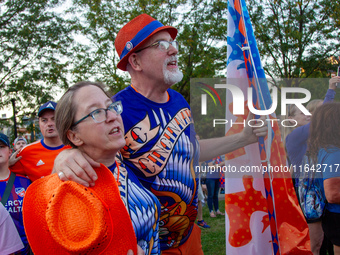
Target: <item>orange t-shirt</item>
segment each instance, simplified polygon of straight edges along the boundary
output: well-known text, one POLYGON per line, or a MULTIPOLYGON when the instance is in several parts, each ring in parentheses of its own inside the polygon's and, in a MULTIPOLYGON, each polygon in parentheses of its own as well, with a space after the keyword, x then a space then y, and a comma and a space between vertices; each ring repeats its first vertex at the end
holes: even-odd
POLYGON ((50 175, 53 169, 55 159, 59 153, 65 149, 71 148, 70 146, 66 146, 62 145, 57 147, 50 147, 45 144, 43 139, 30 144, 29 144, 22 149, 18 154, 17 157, 22 156, 22 158, 14 165, 10 167, 10 170, 16 173, 27 176, 32 182, 44 176, 50 175))

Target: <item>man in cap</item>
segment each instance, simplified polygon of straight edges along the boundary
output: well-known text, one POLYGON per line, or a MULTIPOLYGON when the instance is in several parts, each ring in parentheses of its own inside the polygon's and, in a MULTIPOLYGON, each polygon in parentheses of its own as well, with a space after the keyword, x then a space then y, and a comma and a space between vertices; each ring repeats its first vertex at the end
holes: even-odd
POLYGON ((25 137, 21 136, 19 136, 14 140, 13 145, 13 149, 16 151, 20 150, 22 148, 26 145, 27 145, 27 141, 25 137))
POLYGON ((38 112, 40 132, 42 133, 43 139, 30 144, 23 148, 17 155, 18 159, 20 157, 22 158, 9 168, 13 171, 13 172, 28 176, 31 181, 35 181, 37 179, 47 175, 51 174, 53 167, 55 157, 63 150, 70 147, 63 145, 58 135, 55 125, 54 115, 55 113, 56 103, 52 101, 49 101, 40 107, 38 112))
MULTIPOLYGON (((161 202, 162 208, 160 219, 160 239, 162 254, 203 254, 200 238, 200 228, 194 223, 197 215, 197 179, 195 175, 195 166, 198 166, 198 161, 204 161, 258 141, 256 137, 266 135, 267 128, 245 128, 242 133, 227 137, 196 141, 189 105, 181 95, 169 87, 182 80, 183 75, 177 64, 178 43, 174 40, 177 34, 177 29, 173 27, 164 25, 146 14, 142 14, 129 22, 120 30, 116 37, 115 46, 120 59, 117 67, 131 75, 131 85, 114 96, 114 100, 121 100, 124 108, 122 116, 124 124, 126 145, 121 151, 124 158, 124 163, 134 171, 144 186, 154 193, 161 202)), ((69 179, 85 185, 92 185, 97 178, 92 168, 79 152, 67 150, 57 157, 55 164, 55 170, 63 181, 69 179)), ((94 161, 88 160, 94 166, 98 166, 94 161)))
POLYGON ((23 136, 19 136, 14 140, 13 145, 14 152, 11 156, 9 162, 9 166, 11 166, 15 164, 15 163, 21 159, 21 157, 17 157, 17 155, 22 148, 26 145, 27 145, 27 141, 23 136))

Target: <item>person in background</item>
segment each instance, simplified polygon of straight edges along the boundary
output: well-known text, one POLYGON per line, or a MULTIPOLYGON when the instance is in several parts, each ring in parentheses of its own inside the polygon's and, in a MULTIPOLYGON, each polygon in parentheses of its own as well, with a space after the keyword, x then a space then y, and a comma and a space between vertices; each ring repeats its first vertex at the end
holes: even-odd
MULTIPOLYGON (((205 201, 205 197, 203 192, 203 188, 206 189, 206 185, 201 182, 202 176, 201 178, 202 173, 200 171, 199 175, 198 190, 198 199, 197 218, 197 225, 202 228, 210 228, 210 226, 204 221, 203 216, 203 206, 205 201), (204 185, 204 187, 202 186, 204 185)), ((196 135, 196 137, 199 141, 199 135, 196 135)), ((199 165, 200 169, 201 167, 201 162, 199 165)))
POLYGON ((14 253, 24 248, 24 246, 19 235, 17 230, 13 222, 13 221, 8 212, 5 208, 1 202, 0 205, 0 255, 5 255, 14 253))
POLYGON ((28 143, 25 137, 21 136, 19 136, 14 140, 13 145, 14 152, 15 151, 17 151, 21 149, 28 144, 28 143))
POLYGON ((197 225, 202 228, 212 228, 204 221, 203 216, 203 208, 205 200, 203 189, 205 188, 206 190, 206 185, 201 183, 201 177, 199 177, 198 197, 198 201, 197 216, 197 225))
MULTIPOLYGON (((126 144, 121 151, 125 165, 133 171, 145 188, 149 190, 158 197, 162 207, 160 218, 160 239, 162 255, 173 254, 189 254, 198 255, 203 254, 200 235, 201 231, 195 222, 197 214, 197 200, 198 179, 195 173, 195 167, 198 163, 258 141, 258 136, 265 136, 268 130, 266 126, 253 128, 246 126, 241 133, 235 135, 197 141, 189 104, 180 93, 169 88, 181 80, 183 75, 178 66, 177 56, 179 47, 176 41, 177 29, 163 24, 146 14, 141 14, 129 22, 118 32, 115 42, 115 47, 120 59, 117 68, 128 72, 131 78, 131 85, 114 96, 113 100, 122 102, 124 109, 122 115, 124 126, 126 144)), ((97 177, 91 165, 96 166, 97 163, 84 157, 78 150, 66 150, 60 153, 55 161, 55 171, 59 173, 63 171, 62 180, 73 180, 87 186, 93 185, 97 177)))
POLYGON ((221 171, 218 169, 222 169, 222 166, 224 166, 224 162, 222 160, 220 156, 217 157, 212 159, 211 161, 207 162, 208 163, 208 169, 206 179, 206 184, 208 192, 208 196, 207 203, 209 208, 210 216, 211 217, 216 217, 216 215, 225 215, 224 213, 219 210, 219 200, 218 198, 220 186, 220 179, 221 171), (210 165, 211 168, 209 168, 210 165), (214 211, 215 208, 215 213, 214 211))
POLYGON ((11 166, 13 165, 23 157, 19 156, 21 157, 17 157, 17 155, 23 147, 27 145, 27 140, 22 136, 20 136, 16 138, 13 143, 13 147, 14 151, 11 156, 9 161, 9 165, 11 166))
POLYGON ((23 223, 22 206, 25 194, 28 187, 31 183, 29 179, 23 176, 13 174, 9 169, 9 160, 12 150, 10 147, 10 143, 7 136, 0 132, 0 194, 1 202, 9 213, 14 223, 19 234, 24 247, 19 251, 15 254, 29 254, 30 248, 25 232, 23 223), (6 188, 9 184, 9 193, 8 197, 4 196, 6 188), (2 200, 5 198, 7 201, 2 200))
MULTIPOLYGON (((289 108, 288 114, 288 118, 291 119, 291 124, 293 125, 298 124, 292 128, 286 128, 289 130, 285 131, 285 139, 284 139, 289 163, 297 167, 301 165, 302 159, 306 152, 307 148, 307 141, 309 134, 309 130, 311 117, 304 114, 294 105, 289 108)), ((329 89, 328 89, 323 103, 325 103, 333 101, 336 93, 336 84, 340 82, 340 77, 336 76, 329 80, 329 89)))
POLYGON ((17 154, 17 158, 21 158, 16 163, 10 166, 10 170, 16 173, 27 176, 32 182, 44 176, 51 174, 53 167, 55 157, 63 150, 71 146, 64 146, 58 135, 57 130, 55 124, 55 109, 57 105, 54 101, 49 101, 40 107, 38 113, 40 130, 43 136, 43 139, 32 143, 26 146, 17 154))
POLYGON ((334 254, 339 255, 340 253, 340 198, 340 171, 338 170, 340 163, 340 136, 339 132, 340 120, 340 102, 331 102, 323 105, 316 109, 310 125, 310 135, 308 141, 308 147, 309 153, 314 162, 317 162, 317 166, 322 166, 321 170, 323 175, 323 182, 324 190, 327 201, 322 218, 322 228, 327 238, 332 242, 334 249, 334 254))
MULTIPOLYGON (((306 219, 309 228, 309 232, 311 241, 311 249, 313 253, 313 255, 332 255, 334 254, 333 247, 332 243, 329 240, 324 234, 321 223, 321 218, 317 220, 310 220, 306 219)), ((306 109, 312 114, 312 118, 315 111, 315 110, 323 104, 323 101, 319 99, 315 99, 311 101, 306 105, 306 109)), ((297 191, 298 198, 300 196, 299 191, 297 191)), ((307 154, 308 152, 308 147, 307 149, 307 154)))
MULTIPOLYGON (((298 197, 298 188, 299 168, 302 163, 302 157, 306 154, 307 150, 307 141, 310 134, 310 122, 313 117, 304 115, 294 104, 288 111, 288 118, 292 119, 291 124, 295 124, 295 120, 297 122, 297 126, 292 128, 285 128, 288 129, 286 135, 285 142, 285 146, 287 153, 287 158, 288 164, 295 166, 291 169, 296 169, 292 174, 293 181, 295 190, 298 197)), ((314 255, 319 254, 324 239, 324 235, 322 231, 321 221, 315 222, 309 222, 307 219, 311 241, 311 249, 314 255)), ((324 101, 320 100, 313 100, 307 104, 307 110, 312 114, 320 105, 331 102, 333 101, 336 93, 336 83, 340 82, 340 77, 334 77, 329 80, 329 88, 327 91, 324 101)), ((328 254, 324 249, 320 254, 328 254)), ((325 244, 328 241, 325 239, 325 244)))

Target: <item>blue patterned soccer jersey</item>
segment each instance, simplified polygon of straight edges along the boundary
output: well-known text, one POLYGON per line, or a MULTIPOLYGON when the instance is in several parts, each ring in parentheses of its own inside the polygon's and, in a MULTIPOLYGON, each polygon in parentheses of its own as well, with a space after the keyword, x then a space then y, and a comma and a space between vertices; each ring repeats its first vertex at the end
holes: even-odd
POLYGON ((149 100, 130 87, 116 94, 113 99, 122 101, 123 107, 122 117, 124 122, 126 145, 121 151, 126 165, 131 168, 144 186, 157 196, 161 204, 160 227, 160 236, 161 250, 177 247, 185 242, 190 235, 197 213, 197 188, 198 180, 195 174, 195 168, 198 164, 199 152, 189 105, 179 93, 173 90, 168 90, 169 98, 168 102, 160 104, 149 100))
MULTIPOLYGON (((28 250, 28 243, 25 232, 23 223, 22 210, 23 201, 27 188, 31 183, 31 182, 28 178, 18 175, 17 174, 10 194, 10 195, 6 204, 5 205, 6 210, 9 212, 14 222, 23 243, 25 247, 24 249, 14 254, 29 254, 27 248, 28 250)), ((0 181, 0 196, 2 197, 8 182, 9 178, 8 179, 0 181)))
POLYGON ((129 213, 136 236, 138 245, 142 248, 145 254, 151 254, 153 255, 160 254, 159 233, 159 224, 160 204, 156 196, 146 189, 140 182, 133 172, 122 163, 122 158, 120 154, 118 154, 116 163, 109 167, 110 170, 118 181, 120 193, 122 199, 129 213), (119 178, 117 177, 119 172, 119 178))

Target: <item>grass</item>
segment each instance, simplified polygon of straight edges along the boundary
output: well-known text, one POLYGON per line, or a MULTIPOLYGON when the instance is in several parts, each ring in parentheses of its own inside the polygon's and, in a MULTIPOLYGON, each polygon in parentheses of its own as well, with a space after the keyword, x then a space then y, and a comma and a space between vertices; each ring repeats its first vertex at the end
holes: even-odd
MULTIPOLYGON (((226 255, 226 248, 225 225, 225 216, 218 216, 215 218, 210 218, 209 213, 208 206, 206 204, 203 208, 203 218, 211 228, 209 229, 201 229, 201 240, 203 251, 205 255, 226 255)), ((225 201, 220 199, 219 203, 219 207, 220 211, 225 212, 225 201)))

